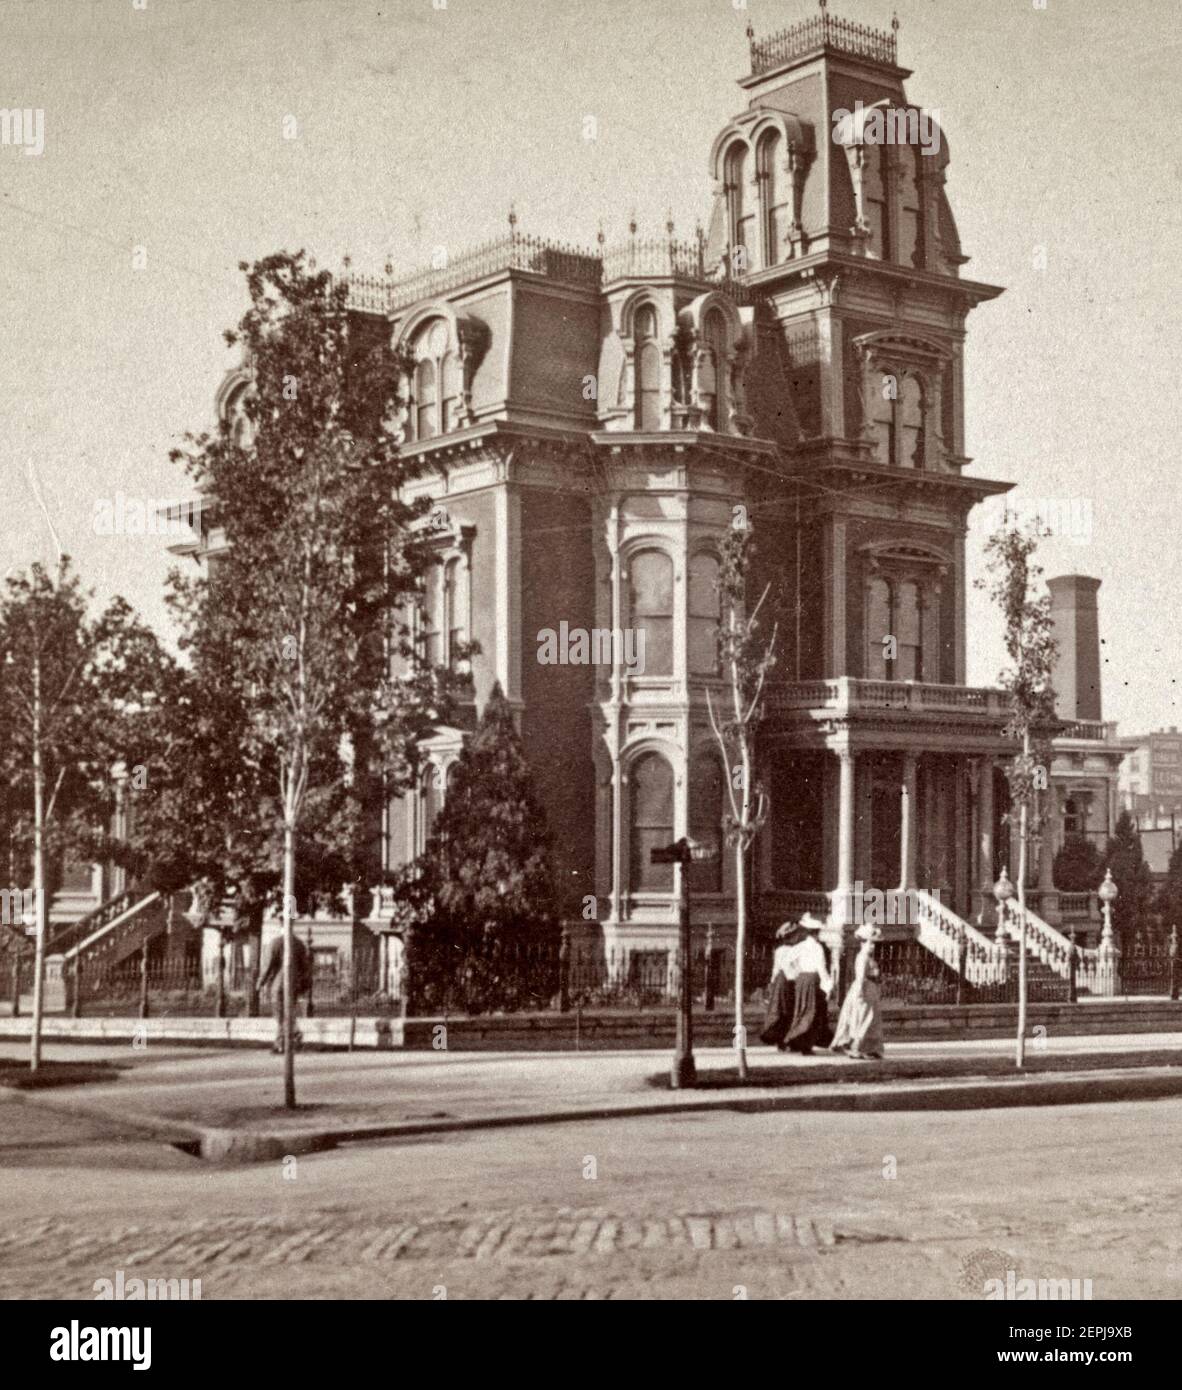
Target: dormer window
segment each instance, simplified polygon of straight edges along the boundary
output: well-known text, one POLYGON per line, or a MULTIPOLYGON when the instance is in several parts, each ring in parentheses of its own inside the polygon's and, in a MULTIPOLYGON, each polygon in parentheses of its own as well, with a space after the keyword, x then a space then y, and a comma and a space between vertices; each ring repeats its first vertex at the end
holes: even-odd
POLYGON ((703 325, 704 353, 701 371, 700 394, 707 421, 713 430, 719 431, 723 429, 726 416, 725 374, 727 333, 725 320, 720 310, 712 309, 706 313, 703 325))
POLYGON ((411 352, 415 362, 411 384, 412 399, 409 423, 414 441, 425 441, 457 428, 461 390, 459 360, 453 348, 448 324, 443 319, 437 319, 420 330, 411 345, 411 352))
POLYGON ((926 267, 926 242, 924 213, 923 150, 918 147, 912 147, 903 152, 902 168, 900 262, 922 269, 926 267))
MULTIPOLYGON (((747 248, 749 215, 746 205, 747 151, 745 144, 736 143, 727 155, 725 170, 725 178, 729 236, 732 254, 740 248, 747 248)), ((736 263, 739 258, 735 258, 727 269, 732 273, 746 269, 745 265, 736 263)))
POLYGON ((658 321, 655 306, 644 305, 637 310, 634 321, 635 411, 635 428, 642 431, 654 431, 661 428, 661 354, 658 342, 658 321))
POLYGON ((765 267, 777 264, 780 259, 786 231, 786 219, 789 210, 786 195, 780 176, 783 141, 779 131, 771 131, 759 141, 757 166, 761 200, 762 239, 762 262, 765 267))

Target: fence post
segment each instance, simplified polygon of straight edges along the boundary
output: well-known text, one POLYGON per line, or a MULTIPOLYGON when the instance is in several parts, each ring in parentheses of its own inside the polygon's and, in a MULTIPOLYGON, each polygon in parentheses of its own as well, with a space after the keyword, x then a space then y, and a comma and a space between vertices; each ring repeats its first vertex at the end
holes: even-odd
POLYGON ((11 1013, 13 1018, 20 1017, 21 952, 19 944, 13 948, 11 1013))
POLYGON ((1078 961, 1078 952, 1076 932, 1074 926, 1069 933, 1069 942, 1067 954, 1068 976, 1068 1002, 1074 1004, 1078 1002, 1077 975, 1078 961))
POLYGON ((414 1016, 417 1001, 415 995, 414 965, 412 956, 414 929, 411 923, 407 922, 403 934, 403 947, 401 977, 400 1001, 402 1018, 409 1018, 414 1016))
POLYGON ((1179 997, 1179 983, 1178 960, 1179 951, 1178 928, 1176 924, 1171 928, 1168 946, 1169 964, 1170 1000, 1177 1001, 1179 997))
POLYGON ((713 923, 709 923, 707 929, 704 964, 705 981, 704 986, 704 1011, 713 1012, 715 1004, 715 995, 716 985, 714 972, 715 960, 715 947, 713 923))
POLYGON ((570 942, 569 925, 564 922, 562 926, 558 960, 559 970, 559 1012, 564 1013, 570 1012, 570 942))
POLYGON ((307 993, 306 1012, 305 1016, 310 1019, 314 1017, 314 996, 316 980, 315 959, 312 949, 312 934, 310 926, 306 934, 306 942, 309 958, 310 983, 307 993))
POLYGON ((224 958, 225 943, 223 935, 219 931, 217 939, 217 968, 215 1016, 219 1019, 225 1018, 226 996, 224 958))
POLYGON ((962 923, 958 929, 957 954, 956 1004, 961 1006, 964 1002, 965 981, 967 973, 968 945, 967 933, 962 923))
POLYGON ((146 936, 141 948, 140 971, 140 989, 139 1018, 144 1019, 149 1018, 149 976, 148 941, 146 936))
POLYGON ((82 984, 82 962, 81 953, 75 954, 72 976, 71 1018, 82 1018, 82 1000, 81 996, 82 984))

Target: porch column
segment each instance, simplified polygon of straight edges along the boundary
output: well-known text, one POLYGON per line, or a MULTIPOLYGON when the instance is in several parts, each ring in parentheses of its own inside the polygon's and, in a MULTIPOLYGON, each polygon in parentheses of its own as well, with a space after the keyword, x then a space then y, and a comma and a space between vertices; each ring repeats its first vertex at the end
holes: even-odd
POLYGON ((829 950, 833 977, 833 990, 829 1002, 831 1010, 839 1007, 849 982, 851 959, 852 928, 854 921, 853 889, 855 868, 855 765, 853 752, 848 747, 836 750, 839 761, 839 788, 837 862, 837 886, 831 897, 831 913, 822 938, 829 950))
POLYGON ((847 748, 838 751, 840 767, 839 784, 838 853, 837 890, 839 894, 844 895, 843 914, 847 913, 854 880, 855 850, 855 767, 853 752, 847 748))
POLYGON ((904 891, 915 887, 916 848, 916 790, 917 754, 907 752, 902 755, 902 770, 900 816, 900 833, 901 863, 899 888, 904 891))
POLYGON ((1040 829, 1039 884, 1040 902, 1040 916, 1053 925, 1057 925, 1060 919, 1058 898, 1053 879, 1053 863, 1058 822, 1058 790, 1052 785, 1043 794, 1044 812, 1040 829))
POLYGON ((993 916, 994 811, 993 761, 987 757, 975 759, 976 796, 978 824, 978 877, 980 897, 980 918, 982 925, 992 924, 993 916))

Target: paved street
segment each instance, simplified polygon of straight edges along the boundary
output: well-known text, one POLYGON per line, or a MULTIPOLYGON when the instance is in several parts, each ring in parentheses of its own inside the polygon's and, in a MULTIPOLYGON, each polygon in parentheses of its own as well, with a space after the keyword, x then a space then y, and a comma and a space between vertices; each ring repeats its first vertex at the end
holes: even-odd
POLYGON ((989 1277, 1091 1278, 1095 1297, 1175 1298, 1182 1294, 1182 1180, 1176 1158, 1182 1100, 1069 1107, 1040 1110, 890 1114, 700 1114, 543 1126, 352 1146, 329 1154, 245 1167, 212 1168, 163 1145, 119 1134, 120 1128, 0 1097, 0 1190, 19 1195, 0 1215, 0 1296, 89 1296, 98 1277, 199 1278, 208 1298, 355 1297, 658 1298, 975 1297, 989 1277))

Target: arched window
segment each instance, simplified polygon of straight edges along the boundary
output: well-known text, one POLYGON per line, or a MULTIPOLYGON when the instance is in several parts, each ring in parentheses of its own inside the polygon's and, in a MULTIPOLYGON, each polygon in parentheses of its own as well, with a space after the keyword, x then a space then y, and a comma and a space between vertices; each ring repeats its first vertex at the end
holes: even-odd
POLYGON ((870 246, 872 254, 882 260, 892 260, 890 219, 889 212, 890 146, 883 143, 862 146, 863 166, 863 193, 865 214, 870 226, 870 246))
POLYGON ((436 366, 434 360, 426 359, 418 362, 415 373, 415 438, 420 441, 430 439, 438 433, 437 425, 436 366))
POLYGON ((446 434, 457 427, 459 411, 461 386, 459 361, 455 353, 449 352, 443 356, 441 370, 442 394, 442 432, 446 434))
POLYGON ((899 261, 920 268, 926 267, 926 240, 923 207, 923 187, 924 155, 921 146, 911 146, 901 155, 902 181, 901 214, 899 261))
POLYGON ((711 309, 706 313, 703 325, 703 360, 700 375, 700 393, 707 420, 711 428, 720 433, 723 428, 723 422, 726 418, 725 379, 727 355, 727 336, 725 319, 719 309, 711 309))
POLYGON ((657 314, 653 305, 645 305, 637 311, 634 322, 635 406, 635 425, 638 430, 658 430, 661 426, 661 391, 660 387, 661 355, 658 343, 657 314))
POLYGON ((723 770, 717 757, 707 753, 699 756, 694 762, 690 782, 689 822, 691 839, 714 850, 713 858, 694 862, 690 868, 691 892, 721 893, 723 886, 723 842, 724 796, 723 770))
POLYGON ((644 633, 644 672, 648 675, 671 675, 673 670, 673 564, 671 558, 661 550, 643 550, 633 556, 628 567, 630 623, 636 629, 644 633))
POLYGON ((456 667, 459 648, 467 641, 463 596, 461 592, 461 561, 457 556, 445 561, 442 574, 442 624, 446 639, 446 663, 452 670, 456 667))
POLYGON ((924 468, 924 398, 922 385, 915 377, 909 375, 903 379, 899 402, 900 430, 900 455, 897 461, 903 467, 924 468))
POLYGON ((700 553, 692 557, 689 567, 688 608, 688 649, 689 669, 691 674, 712 675, 718 672, 718 632, 721 609, 721 598, 719 590, 719 562, 712 554, 700 553))
POLYGON ((413 398, 411 416, 413 439, 420 441, 430 439, 457 427, 461 387, 460 363, 456 355, 450 348, 451 337, 446 321, 438 317, 416 335, 411 348, 415 362, 412 386, 413 398))
POLYGON ((780 171, 782 138, 779 132, 771 131, 761 141, 758 148, 758 167, 761 201, 763 266, 770 266, 779 263, 786 228, 785 223, 786 208, 783 204, 780 171))
POLYGON ((630 839, 630 892, 668 892, 672 890, 674 878, 672 864, 652 865, 651 850, 671 845, 673 838, 673 776, 670 763, 658 753, 650 752, 642 755, 634 762, 629 773, 630 839))
POLYGON ((245 407, 250 386, 242 386, 234 393, 226 407, 226 418, 233 441, 238 448, 249 449, 253 438, 253 429, 245 407))
POLYGON ((433 763, 428 762, 424 770, 422 778, 423 838, 424 847, 431 834, 442 803, 442 777, 440 769, 433 763))
MULTIPOLYGON (((736 142, 728 153, 725 166, 725 185, 729 218, 729 233, 732 250, 739 248, 748 248, 750 244, 748 234, 750 213, 746 206, 747 150, 744 144, 736 142)), ((735 261, 728 269, 735 270, 740 267, 735 261)))
POLYGON ((442 574, 438 565, 432 564, 424 575, 421 601, 418 612, 418 642, 422 660, 433 666, 441 663, 443 654, 442 619, 442 574))

